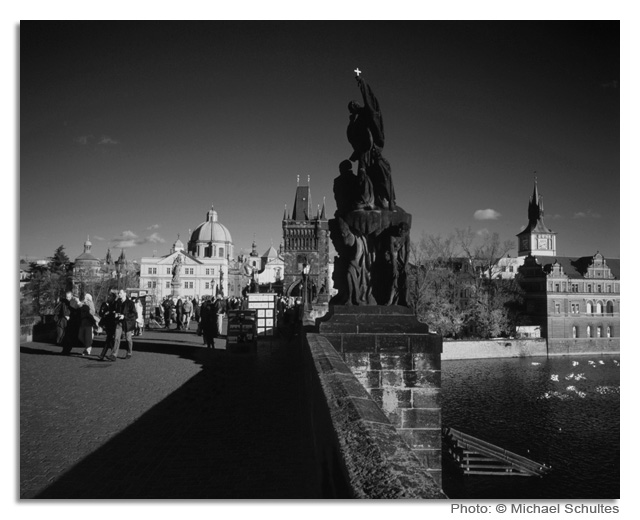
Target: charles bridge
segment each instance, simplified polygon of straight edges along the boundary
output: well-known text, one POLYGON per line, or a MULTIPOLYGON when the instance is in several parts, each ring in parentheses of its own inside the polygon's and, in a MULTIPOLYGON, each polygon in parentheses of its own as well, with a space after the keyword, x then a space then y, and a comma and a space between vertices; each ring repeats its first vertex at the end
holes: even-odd
MULTIPOLYGON (((20 348, 20 498, 158 499, 163 498, 215 499, 266 498, 444 498, 432 474, 404 440, 413 434, 401 436, 383 411, 382 395, 364 391, 361 365, 358 381, 335 348, 310 325, 289 339, 260 340, 256 351, 241 352, 224 349, 225 339, 216 339, 216 349, 206 349, 194 331, 147 331, 135 340, 133 358, 112 363, 96 359, 105 336, 95 338, 93 356, 83 357, 79 348, 70 356, 60 355, 60 348, 46 342, 24 342, 20 348)), ((367 356, 367 360, 377 360, 375 348, 367 356)))

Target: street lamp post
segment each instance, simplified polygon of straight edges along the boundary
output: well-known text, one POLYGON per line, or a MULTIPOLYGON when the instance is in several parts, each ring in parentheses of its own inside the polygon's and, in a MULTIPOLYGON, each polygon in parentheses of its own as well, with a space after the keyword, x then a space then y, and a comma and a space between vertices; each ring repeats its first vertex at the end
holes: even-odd
POLYGON ((303 298, 302 302, 304 311, 306 311, 308 307, 307 303, 308 301, 308 277, 310 270, 310 265, 305 262, 303 265, 302 273, 303 285, 303 298))

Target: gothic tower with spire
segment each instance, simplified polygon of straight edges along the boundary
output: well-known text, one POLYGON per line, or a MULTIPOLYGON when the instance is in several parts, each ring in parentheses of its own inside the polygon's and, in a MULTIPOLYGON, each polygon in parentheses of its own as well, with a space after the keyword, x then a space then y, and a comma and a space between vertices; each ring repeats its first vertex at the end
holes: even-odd
POLYGON ((314 216, 312 212, 310 186, 302 186, 298 185, 296 191, 293 209, 290 215, 285 206, 285 210, 282 223, 283 233, 282 255, 284 259, 284 275, 283 292, 288 295, 296 296, 301 294, 301 273, 305 263, 310 266, 309 279, 310 293, 317 296, 323 286, 326 294, 330 285, 328 281, 329 246, 328 227, 324 203, 314 216))
POLYGON ((556 256, 556 233, 546 226, 543 219, 544 213, 542 197, 538 194, 537 178, 534 182, 534 189, 529 201, 528 210, 528 224, 526 228, 516 235, 518 238, 518 256, 556 256))

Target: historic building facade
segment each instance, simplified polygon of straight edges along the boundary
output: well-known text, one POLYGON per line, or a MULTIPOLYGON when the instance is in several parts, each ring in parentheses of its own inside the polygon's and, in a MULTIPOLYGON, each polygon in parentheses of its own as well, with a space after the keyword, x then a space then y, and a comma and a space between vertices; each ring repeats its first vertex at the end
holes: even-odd
POLYGON ((233 241, 228 229, 218 221, 217 212, 212 208, 207 212, 206 219, 190 235, 186 250, 179 237, 173 245, 168 255, 160 257, 142 257, 140 267, 140 288, 148 291, 156 301, 160 301, 166 296, 198 297, 220 293, 229 297, 229 270, 233 263, 233 241))
POLYGON ((541 197, 539 197, 536 183, 530 200, 528 213, 529 221, 527 228, 518 234, 518 259, 503 259, 499 265, 508 268, 510 272, 502 270, 503 278, 508 278, 516 265, 520 276, 520 282, 525 292, 526 315, 532 325, 540 325, 542 336, 547 339, 548 353, 554 354, 618 352, 620 347, 620 296, 621 276, 619 259, 606 258, 600 252, 582 257, 569 257, 557 255, 556 233, 547 228, 543 220, 544 214, 541 197))
POLYGON ((283 294, 296 296, 302 294, 302 272, 305 264, 309 266, 308 283, 310 295, 314 298, 321 294, 328 295, 331 287, 331 275, 329 263, 329 244, 328 221, 326 217, 324 204, 318 208, 316 215, 312 215, 310 186, 297 186, 293 209, 290 215, 285 207, 282 223, 283 233, 283 242, 281 253, 284 262, 283 283, 283 294))

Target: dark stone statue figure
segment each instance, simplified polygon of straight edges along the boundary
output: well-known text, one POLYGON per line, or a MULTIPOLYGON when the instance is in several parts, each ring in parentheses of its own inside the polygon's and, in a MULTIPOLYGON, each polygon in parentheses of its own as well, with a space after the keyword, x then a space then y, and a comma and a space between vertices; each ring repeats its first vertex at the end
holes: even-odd
POLYGON ((408 223, 402 222, 388 228, 377 237, 376 246, 375 263, 373 267, 375 277, 380 283, 376 284, 373 289, 375 298, 378 303, 384 305, 407 305, 407 281, 406 268, 408 260, 410 244, 408 223))
POLYGON ((349 123, 347 129, 347 137, 354 150, 349 160, 358 161, 358 173, 362 172, 370 177, 373 187, 376 207, 395 210, 395 193, 391 176, 391 168, 389 163, 381 154, 385 140, 383 120, 378 101, 370 87, 358 75, 357 80, 364 102, 364 107, 355 101, 351 101, 348 106, 350 114, 349 123))
POLYGON ((334 179, 333 189, 337 208, 334 219, 329 220, 330 236, 338 254, 334 264, 334 286, 338 292, 329 303, 333 305, 394 305, 407 306, 407 263, 410 244, 409 234, 412 216, 396 205, 390 165, 380 153, 385 143, 383 120, 378 102, 371 89, 361 78, 356 77, 364 100, 364 106, 352 101, 349 105, 350 119, 346 134, 353 150, 349 160, 342 161, 339 166, 340 175, 334 179), (352 162, 357 162, 357 173, 354 175, 352 162))
POLYGON ((334 179, 334 183, 333 190, 337 208, 336 215, 339 215, 355 209, 373 209, 374 203, 373 187, 370 178, 363 172, 358 172, 358 176, 354 175, 351 161, 345 160, 340 163, 339 167, 340 175, 334 179))
POLYGON ((339 256, 335 266, 336 272, 333 280, 337 283, 338 294, 329 303, 343 305, 375 305, 376 302, 372 295, 372 289, 370 281, 371 257, 366 237, 358 236, 351 232, 350 228, 342 218, 338 217, 330 221, 330 232, 333 243, 339 256))

